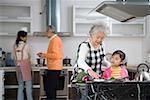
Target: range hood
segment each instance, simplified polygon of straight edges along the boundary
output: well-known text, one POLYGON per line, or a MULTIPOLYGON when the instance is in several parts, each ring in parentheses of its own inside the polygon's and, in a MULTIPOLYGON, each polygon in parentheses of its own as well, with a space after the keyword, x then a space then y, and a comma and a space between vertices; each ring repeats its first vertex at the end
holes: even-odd
POLYGON ((59 31, 60 33, 60 0, 46 0, 47 7, 46 14, 47 12, 46 16, 47 15, 46 21, 47 19, 47 25, 53 25, 58 33, 59 31))
POLYGON ((60 12, 61 8, 61 0, 46 0, 47 8, 47 12, 46 10, 47 16, 46 20, 47 18, 47 25, 53 25, 55 27, 56 33, 60 36, 70 36, 70 32, 61 32, 60 29, 60 25, 61 27, 60 23, 61 19, 60 21, 61 17, 60 19, 61 15, 61 10, 60 12))
MULTIPOLYGON (((46 25, 48 26, 49 25, 53 25, 55 28, 56 33, 60 36, 70 36, 71 33, 69 32, 63 32, 60 30, 61 22, 60 24, 61 19, 60 21, 61 17, 60 19, 61 15, 61 10, 60 12, 61 8, 61 0, 45 0, 46 2, 45 1, 45 6, 46 10, 45 8, 46 12, 45 10, 46 16, 45 20, 46 18, 46 25)), ((46 32, 34 32, 34 36, 45 36, 44 33, 46 32)))
POLYGON ((133 0, 129 1, 122 1, 118 0, 120 1, 105 1, 98 5, 94 10, 95 11, 96 11, 112 18, 117 20, 121 22, 125 22, 135 18, 142 17, 146 17, 144 16, 150 15, 150 2, 148 1, 142 2, 137 0, 137 1, 135 0, 133 3, 133 0))

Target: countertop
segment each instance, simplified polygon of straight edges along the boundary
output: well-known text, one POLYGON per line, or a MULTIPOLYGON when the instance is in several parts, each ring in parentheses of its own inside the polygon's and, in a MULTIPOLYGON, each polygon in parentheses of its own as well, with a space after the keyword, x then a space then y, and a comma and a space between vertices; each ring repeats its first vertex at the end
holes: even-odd
MULTIPOLYGON (((7 73, 7 71, 10 72, 16 71, 15 67, 16 68, 15 66, 10 66, 12 67, 0 67, 0 70, 5 70, 7 73)), ((32 71, 40 71, 40 69, 47 69, 47 66, 44 66, 38 67, 34 65, 32 65, 31 69, 32 67, 32 71)), ((128 71, 132 72, 136 72, 137 68, 137 66, 133 65, 129 65, 131 66, 127 66, 128 71)), ((67 69, 69 71, 73 71, 73 67, 71 66, 64 66, 63 69, 67 69)))
MULTIPOLYGON (((0 70, 4 70, 6 72, 12 72, 16 71, 16 67, 14 66, 10 66, 12 67, 0 67, 0 70)), ((44 66, 38 67, 34 65, 32 65, 31 69, 32 67, 32 71, 40 71, 42 69, 47 69, 47 66, 44 66)), ((73 69, 73 67, 71 66, 64 66, 63 69, 67 69, 68 71, 72 71, 73 69)))
POLYGON ((131 72, 137 72, 137 66, 135 65, 129 65, 128 67, 127 65, 127 70, 131 72))

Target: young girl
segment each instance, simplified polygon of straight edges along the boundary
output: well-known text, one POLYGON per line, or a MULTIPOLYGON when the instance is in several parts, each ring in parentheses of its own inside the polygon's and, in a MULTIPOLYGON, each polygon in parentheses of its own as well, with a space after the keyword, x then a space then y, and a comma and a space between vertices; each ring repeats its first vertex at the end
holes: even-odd
POLYGON ((113 52, 111 59, 111 67, 108 68, 104 70, 103 74, 103 78, 106 79, 112 79, 110 78, 119 79, 126 79, 127 81, 128 76, 128 72, 126 68, 126 66, 125 66, 123 61, 125 60, 125 53, 120 50, 116 50, 118 51, 113 52))
POLYGON ((24 83, 25 81, 26 89, 27 100, 33 100, 32 95, 32 89, 31 74, 31 65, 30 60, 29 49, 29 45, 26 43, 27 39, 27 32, 23 31, 19 31, 17 35, 16 41, 14 47, 14 58, 16 66, 16 72, 18 84, 19 85, 18 88, 17 100, 24 100, 24 96, 23 92, 25 85, 24 87, 24 83))

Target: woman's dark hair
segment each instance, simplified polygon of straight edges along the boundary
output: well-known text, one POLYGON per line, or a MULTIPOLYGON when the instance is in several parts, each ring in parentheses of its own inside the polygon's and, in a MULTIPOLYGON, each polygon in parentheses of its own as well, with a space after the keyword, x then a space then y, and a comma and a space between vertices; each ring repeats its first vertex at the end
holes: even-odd
MULTIPOLYGON (((18 46, 19 42, 19 41, 23 41, 20 37, 26 37, 27 36, 27 32, 23 31, 19 31, 17 34, 16 42, 16 46, 18 46)), ((26 41, 24 41, 24 42, 25 42, 26 41)))
POLYGON ((125 60, 126 55, 125 54, 124 52, 120 50, 117 50, 113 52, 112 56, 118 54, 120 56, 121 60, 121 61, 125 60))

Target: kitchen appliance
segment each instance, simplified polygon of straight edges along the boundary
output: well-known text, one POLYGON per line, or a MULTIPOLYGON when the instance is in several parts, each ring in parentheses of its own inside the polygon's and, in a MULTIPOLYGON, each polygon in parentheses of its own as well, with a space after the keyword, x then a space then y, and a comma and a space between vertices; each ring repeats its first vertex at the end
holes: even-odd
POLYGON ((125 22, 135 18, 144 17, 148 15, 150 15, 150 1, 148 0, 118 0, 116 1, 105 1, 99 4, 94 10, 95 11, 103 14, 117 20, 121 22, 125 22))
POLYGON ((66 56, 63 60, 63 66, 72 66, 71 63, 71 59, 67 57, 66 56))
POLYGON ((15 66, 14 60, 12 58, 12 53, 11 52, 7 52, 6 55, 6 66, 15 66))
POLYGON ((149 67, 146 63, 142 63, 138 65, 137 68, 137 72, 136 77, 135 77, 137 81, 150 81, 150 78, 149 67))
MULTIPOLYGON (((67 98, 68 100, 68 87, 67 86, 69 82, 67 81, 69 80, 68 77, 68 73, 67 69, 63 69, 61 72, 60 76, 59 77, 59 83, 57 85, 57 98, 64 98, 62 99, 67 98)), ((44 88, 44 81, 46 77, 46 73, 47 69, 41 69, 40 72, 40 93, 39 100, 43 100, 43 98, 46 98, 46 94, 44 88)))
MULTIPOLYGON (((2 51, 0 51, 1 54, 0 59, 0 67, 5 67, 6 65, 6 52, 2 51)), ((0 48, 0 50, 1 50, 1 49, 0 48)))
MULTIPOLYGON (((46 16, 45 20, 46 18, 46 23, 47 27, 49 25, 53 25, 55 27, 55 31, 57 34, 58 35, 63 37, 63 36, 67 37, 71 36, 71 32, 63 31, 61 31, 61 22, 60 24, 61 20, 61 0, 46 0, 45 4, 43 8, 44 11, 40 12, 40 14, 46 14, 43 16, 46 16)), ((32 34, 35 36, 43 36, 43 37, 47 35, 43 34, 46 32, 39 32, 37 31, 32 34)))
POLYGON ((2 64, 1 62, 2 67, 5 67, 6 65, 6 52, 4 51, 2 51, 2 64))
POLYGON ((46 66, 45 61, 46 60, 42 58, 38 58, 36 59, 37 61, 36 67, 37 65, 37 67, 46 66))

